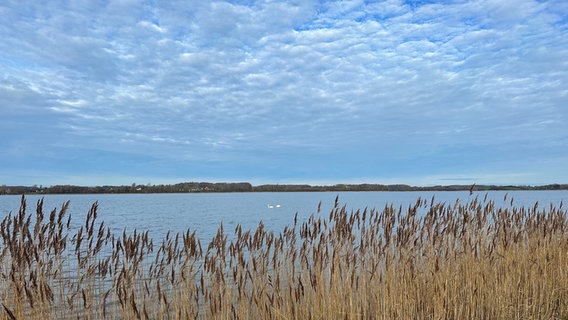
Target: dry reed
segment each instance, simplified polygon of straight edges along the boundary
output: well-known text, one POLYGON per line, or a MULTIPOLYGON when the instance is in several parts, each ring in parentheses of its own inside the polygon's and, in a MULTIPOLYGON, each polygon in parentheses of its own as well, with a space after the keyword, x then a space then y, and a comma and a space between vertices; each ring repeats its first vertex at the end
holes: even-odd
POLYGON ((2 319, 84 318, 89 319, 444 319, 568 319, 568 216, 563 206, 497 207, 494 202, 473 197, 466 203, 445 204, 419 199, 410 208, 387 206, 381 210, 367 209, 350 212, 337 201, 327 216, 319 211, 304 222, 295 220, 280 233, 264 229, 262 222, 255 230, 245 230, 238 225, 231 236, 220 226, 215 236, 205 247, 191 230, 176 235, 168 233, 159 246, 144 232, 114 234, 102 223, 97 223, 97 203, 93 204, 83 225, 76 231, 70 228, 71 217, 66 215, 68 203, 44 216, 42 199, 37 203, 35 215, 26 214, 26 202, 23 196, 18 214, 9 214, 0 222, 0 298, 2 319))

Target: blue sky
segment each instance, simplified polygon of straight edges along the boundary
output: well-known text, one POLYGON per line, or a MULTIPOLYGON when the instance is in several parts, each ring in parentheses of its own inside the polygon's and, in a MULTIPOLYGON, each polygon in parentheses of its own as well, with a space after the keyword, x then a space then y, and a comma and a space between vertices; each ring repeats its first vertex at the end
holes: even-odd
POLYGON ((0 184, 15 185, 82 185, 168 183, 188 181, 248 181, 254 184, 273 183, 405 183, 415 185, 460 184, 529 184, 568 183, 568 2, 564 0, 380 1, 208 1, 198 0, 140 1, 136 0, 68 1, 3 0, 0 11, 0 184))

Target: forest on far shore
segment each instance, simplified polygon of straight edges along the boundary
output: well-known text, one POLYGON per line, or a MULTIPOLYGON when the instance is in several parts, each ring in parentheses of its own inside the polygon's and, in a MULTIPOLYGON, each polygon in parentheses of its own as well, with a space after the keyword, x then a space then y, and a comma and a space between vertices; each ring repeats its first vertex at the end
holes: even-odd
POLYGON ((35 186, 0 186, 0 195, 41 194, 97 194, 108 193, 112 194, 131 193, 183 193, 226 192, 319 192, 328 191, 332 192, 359 191, 473 191, 486 191, 503 190, 507 191, 524 190, 568 190, 568 184, 553 184, 537 186, 491 185, 444 185, 421 187, 402 184, 387 185, 379 184, 343 184, 316 186, 304 184, 269 184, 254 186, 247 182, 240 182, 236 183, 230 182, 213 183, 209 182, 186 182, 175 184, 145 185, 137 184, 117 186, 79 186, 73 185, 35 186))

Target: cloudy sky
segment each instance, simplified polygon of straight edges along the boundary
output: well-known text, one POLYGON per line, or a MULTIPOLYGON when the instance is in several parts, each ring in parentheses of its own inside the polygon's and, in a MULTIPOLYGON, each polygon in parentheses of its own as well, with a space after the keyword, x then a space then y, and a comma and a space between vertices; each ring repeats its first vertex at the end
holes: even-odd
POLYGON ((254 184, 273 183, 406 183, 416 185, 455 184, 527 184, 568 183, 568 2, 564 0, 492 0, 278 1, 130 0, 64 1, 2 0, 0 12, 0 184, 15 185, 174 183, 186 181, 248 181, 254 184))

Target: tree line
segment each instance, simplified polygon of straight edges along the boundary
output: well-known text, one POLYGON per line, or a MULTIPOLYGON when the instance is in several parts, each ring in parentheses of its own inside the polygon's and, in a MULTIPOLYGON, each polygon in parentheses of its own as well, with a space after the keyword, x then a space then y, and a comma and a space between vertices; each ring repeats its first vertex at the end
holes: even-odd
POLYGON ((112 194, 137 193, 188 193, 241 192, 320 192, 331 191, 335 192, 356 191, 472 191, 485 191, 502 190, 506 191, 523 190, 568 190, 568 184, 551 184, 539 186, 523 186, 507 185, 503 186, 493 185, 445 185, 421 187, 402 184, 393 184, 389 185, 379 184, 343 184, 315 186, 304 184, 267 184, 254 186, 247 182, 230 183, 224 182, 219 183, 203 182, 185 182, 176 184, 144 185, 138 184, 115 186, 79 186, 73 185, 35 186, 10 186, 4 185, 0 186, 0 195, 31 194, 95 194, 108 193, 112 194))

